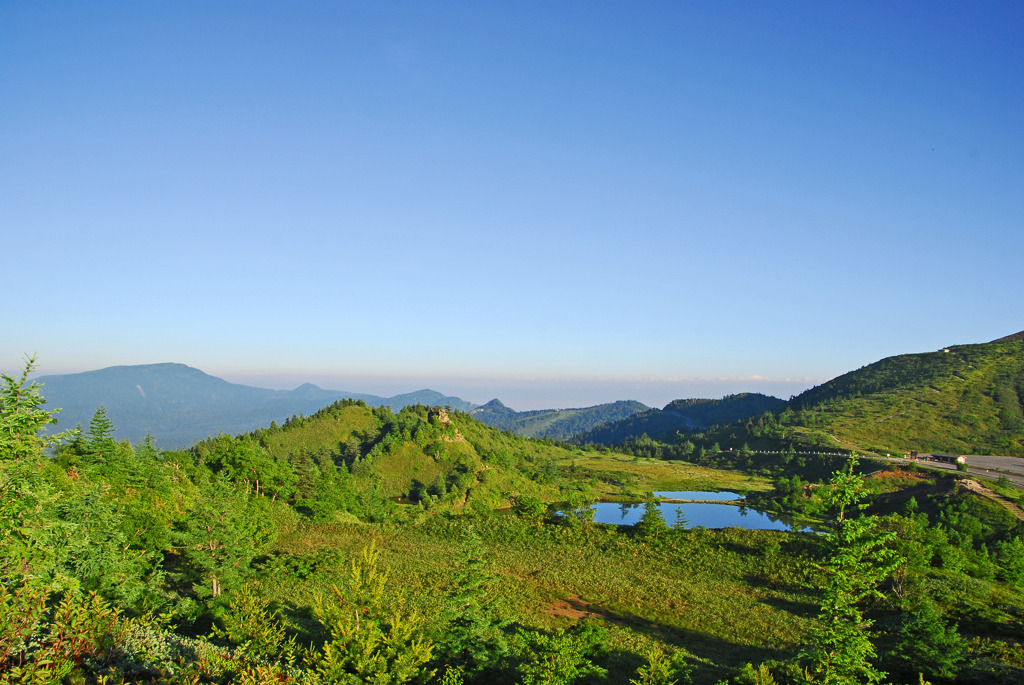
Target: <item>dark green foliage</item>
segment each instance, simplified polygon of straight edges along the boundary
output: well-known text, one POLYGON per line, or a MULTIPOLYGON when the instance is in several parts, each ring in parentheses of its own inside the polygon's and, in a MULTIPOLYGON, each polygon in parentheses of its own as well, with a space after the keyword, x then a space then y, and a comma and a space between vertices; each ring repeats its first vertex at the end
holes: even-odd
POLYGON ((108 496, 109 490, 100 484, 84 483, 62 493, 61 498, 45 511, 45 533, 34 540, 39 549, 45 549, 48 553, 35 559, 32 569, 40 576, 60 585, 77 586, 86 591, 97 591, 127 607, 139 606, 162 580, 161 557, 157 551, 145 548, 134 539, 123 508, 108 496))
POLYGON ((467 680, 471 681, 483 672, 495 669, 508 652, 509 647, 504 630, 510 622, 496 604, 498 578, 494 575, 493 563, 486 558, 484 545, 471 524, 462 528, 460 539, 460 554, 453 559, 455 570, 455 589, 439 619, 444 627, 438 641, 438 656, 442 663, 459 667, 467 680))
POLYGON ((285 459, 274 457, 266 448, 250 439, 232 439, 226 436, 221 436, 205 444, 211 448, 204 451, 204 458, 207 466, 227 479, 242 485, 256 494, 260 494, 287 499, 293 495, 297 474, 285 459))
POLYGON ((1018 535, 1002 544, 999 557, 1002 577, 1005 581, 1017 589, 1024 590, 1024 538, 1018 535))
POLYGON ((592 623, 584 623, 579 628, 551 633, 536 631, 521 632, 517 637, 515 648, 520 662, 518 668, 522 685, 570 685, 587 676, 602 676, 607 670, 593 664, 602 651, 602 631, 592 623))
POLYGON ((949 679, 957 674, 959 666, 966 656, 967 645, 957 632, 956 625, 945 622, 934 600, 923 594, 912 607, 901 615, 901 624, 895 632, 895 639, 891 646, 891 652, 887 655, 893 664, 892 669, 899 672, 908 680, 921 672, 927 678, 949 679))
POLYGON ((665 440, 672 440, 678 432, 689 432, 717 425, 729 424, 773 409, 783 403, 781 399, 756 393, 742 393, 727 396, 719 400, 705 399, 694 399, 676 400, 660 410, 651 409, 631 417, 618 420, 579 435, 576 440, 582 443, 590 442, 608 445, 617 445, 629 439, 646 435, 665 440))
POLYGON ((85 446, 87 451, 101 455, 112 449, 115 443, 114 436, 114 426, 107 414, 105 407, 101 404, 94 414, 90 421, 88 431, 85 435, 85 446))
POLYGON ((224 589, 238 586, 253 559, 272 541, 275 533, 268 499, 219 476, 212 476, 208 482, 200 484, 203 494, 175 535, 177 546, 190 565, 190 570, 186 575, 200 597, 218 597, 224 589))
POLYGON ((822 513, 825 507, 825 502, 819 489, 813 488, 798 475, 794 475, 788 478, 784 475, 775 480, 775 492, 756 495, 750 499, 760 506, 785 514, 806 517, 813 517, 822 513))
POLYGON ((573 528, 578 528, 592 522, 595 513, 591 505, 593 501, 581 492, 577 491, 567 493, 566 501, 558 506, 559 522, 573 528))
POLYGON ((659 506, 660 500, 649 494, 644 503, 644 511, 640 518, 635 525, 635 532, 641 537, 651 539, 661 538, 668 533, 670 529, 661 513, 659 506))
MULTIPOLYGON (((125 451, 134 456, 130 446, 122 447, 109 440, 110 429, 101 412, 97 412, 93 445, 111 458, 98 460, 81 472, 66 473, 40 452, 52 439, 41 439, 34 433, 52 417, 38 408, 42 403, 37 387, 4 375, 3 412, 5 434, 11 442, 4 446, 6 459, 0 459, 0 488, 5 516, 0 528, 0 541, 4 542, 0 565, 0 577, 20 578, 31 577, 64 589, 98 591, 126 606, 138 606, 161 580, 160 557, 156 550, 148 548, 138 529, 133 529, 135 508, 117 498, 120 483, 138 474, 122 465, 115 465, 125 451), (115 473, 119 480, 114 485, 101 477, 106 473, 115 473)), ((88 441, 77 441, 86 449, 90 449, 88 441)), ((135 485, 149 485, 137 477, 135 485)))
POLYGON ((547 510, 547 507, 542 500, 538 497, 530 495, 519 495, 513 499, 513 509, 517 515, 527 520, 537 523, 543 520, 547 510))
POLYGON ((2 385, 0 389, 0 460, 7 462, 23 459, 36 460, 45 449, 75 435, 78 431, 49 436, 39 434, 44 428, 57 422, 56 415, 60 409, 44 410, 40 407, 46 402, 41 393, 42 385, 38 382, 28 383, 28 377, 35 365, 35 358, 28 358, 21 376, 17 377, 4 373, 0 374, 2 385))

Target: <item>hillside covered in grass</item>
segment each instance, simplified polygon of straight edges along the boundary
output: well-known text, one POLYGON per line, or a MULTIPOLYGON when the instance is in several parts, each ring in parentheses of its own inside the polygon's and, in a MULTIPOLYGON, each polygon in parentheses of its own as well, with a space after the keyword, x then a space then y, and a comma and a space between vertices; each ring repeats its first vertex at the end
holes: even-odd
POLYGON ((1016 335, 1000 341, 984 344, 955 346, 931 353, 902 355, 884 359, 811 389, 791 400, 778 415, 780 424, 821 443, 876 452, 932 451, 965 454, 988 454, 1024 456, 1024 342, 1016 335))

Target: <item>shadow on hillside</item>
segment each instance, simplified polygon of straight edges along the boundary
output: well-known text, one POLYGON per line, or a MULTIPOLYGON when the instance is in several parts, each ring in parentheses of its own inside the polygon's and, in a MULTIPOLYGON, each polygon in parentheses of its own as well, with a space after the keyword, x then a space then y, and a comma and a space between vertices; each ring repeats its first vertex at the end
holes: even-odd
POLYGON ((667 628, 662 632, 667 642, 686 650, 694 656, 686 661, 692 669, 692 683, 716 683, 727 679, 746 663, 757 665, 770 659, 783 660, 795 656, 797 650, 791 646, 776 648, 760 647, 741 644, 722 638, 678 628, 667 628))
POLYGON ((598 665, 608 670, 608 677, 600 682, 626 683, 635 676, 638 669, 646 663, 645 659, 635 653, 623 650, 611 650, 602 658, 597 661, 598 665))
MULTIPOLYGON (((689 653, 686 663, 692 668, 692 683, 715 683, 727 679, 746 663, 756 665, 768 660, 783 660, 796 656, 797 648, 792 645, 781 645, 776 648, 755 646, 738 643, 727 639, 652 621, 628 612, 615 612, 591 604, 588 619, 598 618, 609 623, 626 626, 637 632, 643 633, 689 653)), ((609 682, 626 682, 645 661, 634 653, 623 651, 611 651, 599 665, 609 669, 609 682)), ((802 607, 802 603, 793 602, 793 606, 802 607)))
POLYGON ((761 600, 764 604, 802 618, 813 618, 819 614, 819 606, 810 601, 797 601, 780 597, 767 597, 761 600))
POLYGON ((753 588, 765 590, 770 592, 812 598, 817 597, 817 590, 802 582, 779 580, 766 578, 762 573, 750 573, 743 576, 743 582, 753 588))
POLYGON ((299 645, 322 645, 329 637, 322 625, 316 618, 309 607, 298 607, 291 605, 285 605, 281 607, 281 612, 291 628, 290 633, 299 645))
POLYGON ((726 541, 719 544, 722 549, 735 554, 743 556, 763 556, 763 550, 741 542, 730 541, 726 541))

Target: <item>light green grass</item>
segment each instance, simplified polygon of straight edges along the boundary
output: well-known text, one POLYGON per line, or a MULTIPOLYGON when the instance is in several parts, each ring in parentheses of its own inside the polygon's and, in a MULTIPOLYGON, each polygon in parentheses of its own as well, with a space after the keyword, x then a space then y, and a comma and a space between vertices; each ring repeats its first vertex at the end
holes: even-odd
POLYGON ((327 591, 344 570, 344 561, 371 543, 381 550, 383 561, 412 602, 427 615, 438 615, 445 596, 453 592, 460 547, 459 528, 474 524, 483 541, 497 580, 493 593, 503 613, 520 625, 545 629, 563 628, 579 619, 554 615, 551 608, 560 600, 577 597, 609 631, 609 641, 620 648, 639 651, 642 645, 656 643, 686 648, 693 655, 700 682, 713 682, 746 662, 793 656, 806 632, 813 610, 805 590, 792 585, 776 585, 764 579, 769 571, 761 552, 770 539, 780 544, 786 556, 772 572, 799 579, 805 541, 801 536, 769 531, 701 531, 669 535, 660 543, 645 542, 615 528, 593 525, 579 530, 557 525, 531 526, 514 517, 497 515, 482 519, 447 520, 437 516, 418 526, 345 525, 317 526, 288 534, 278 541, 276 552, 310 558, 329 550, 337 553, 338 563, 302 579, 280 575, 263 579, 263 591, 289 606, 306 607, 316 593, 327 591))
POLYGON ((632 501, 642 498, 646 492, 680 490, 733 491, 742 493, 771 490, 772 485, 767 479, 726 470, 708 468, 685 462, 638 458, 616 453, 585 452, 569 457, 564 457, 557 462, 564 468, 574 469, 580 480, 597 479, 590 492, 599 499, 615 501, 632 501))

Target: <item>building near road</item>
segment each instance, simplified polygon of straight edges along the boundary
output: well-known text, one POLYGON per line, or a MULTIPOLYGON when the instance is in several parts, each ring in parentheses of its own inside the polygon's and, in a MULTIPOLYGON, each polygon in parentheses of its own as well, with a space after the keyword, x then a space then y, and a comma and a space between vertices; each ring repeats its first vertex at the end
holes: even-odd
POLYGON ((930 453, 920 455, 920 459, 945 463, 960 465, 967 465, 967 458, 963 455, 959 455, 939 453, 930 453))

